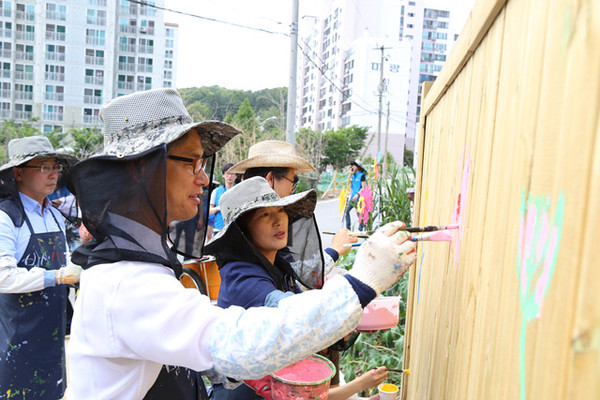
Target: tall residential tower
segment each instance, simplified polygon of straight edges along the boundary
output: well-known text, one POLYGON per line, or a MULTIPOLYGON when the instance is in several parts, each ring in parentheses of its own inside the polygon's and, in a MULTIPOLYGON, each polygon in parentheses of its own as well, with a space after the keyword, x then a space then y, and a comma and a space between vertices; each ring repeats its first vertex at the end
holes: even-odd
POLYGON ((176 58, 178 26, 164 22, 164 12, 151 6, 163 6, 164 0, 150 1, 145 6, 130 0, 20 0, 16 1, 0 1, 0 62, 2 66, 0 77, 0 118, 20 120, 39 118, 39 128, 45 133, 55 130, 65 131, 70 128, 95 127, 100 124, 98 113, 101 105, 116 97, 140 90, 175 86, 175 71, 173 63, 176 58))

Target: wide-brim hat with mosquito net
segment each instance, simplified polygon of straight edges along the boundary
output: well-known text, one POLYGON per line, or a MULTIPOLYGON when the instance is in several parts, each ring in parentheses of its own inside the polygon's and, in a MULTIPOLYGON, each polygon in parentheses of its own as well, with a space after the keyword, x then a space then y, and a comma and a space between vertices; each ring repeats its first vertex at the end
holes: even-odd
MULTIPOLYGON (((166 88, 133 93, 113 100, 103 106, 99 112, 103 125, 104 149, 75 165, 69 177, 69 188, 77 197, 82 210, 84 224, 94 238, 75 256, 83 256, 77 261, 87 265, 90 259, 97 263, 124 260, 156 262, 171 266, 179 275, 181 268, 171 252, 180 250, 177 244, 172 250, 173 243, 168 239, 169 231, 167 224, 166 167, 167 153, 173 144, 190 132, 195 132, 200 138, 204 152, 203 158, 211 157, 232 138, 242 132, 227 123, 215 121, 194 122, 188 113, 178 92, 174 89, 166 88), (158 244, 149 230, 160 235, 162 241, 158 244)), ((202 236, 201 244, 193 249, 198 254, 188 254, 189 257, 199 257, 204 238, 206 201, 199 195, 200 201, 196 218, 198 230, 194 233, 202 236)), ((212 180, 212 171, 207 171, 208 178, 212 180)))
POLYGON ((225 192, 222 196, 220 202, 221 211, 223 215, 224 226, 204 248, 205 253, 215 256, 220 267, 230 261, 238 261, 248 257, 248 252, 254 252, 254 258, 258 264, 267 264, 252 245, 248 246, 248 241, 237 222, 245 214, 251 211, 266 207, 283 207, 289 218, 287 247, 280 252, 291 265, 295 272, 295 277, 308 287, 318 287, 318 282, 322 285, 323 271, 322 249, 318 232, 314 231, 314 211, 317 199, 316 190, 310 190, 282 198, 274 191, 263 177, 253 177, 243 181, 225 192), (304 279, 304 275, 311 275, 306 271, 310 268, 312 275, 304 279))
POLYGON ((47 137, 43 136, 30 136, 26 137, 13 139, 8 143, 8 161, 0 167, 0 201, 2 204, 1 208, 10 215, 13 222, 17 227, 21 226, 23 222, 23 211, 21 202, 19 201, 17 185, 13 173, 13 168, 21 166, 26 163, 37 158, 52 158, 63 167, 63 173, 67 173, 68 171, 77 160, 77 157, 69 153, 55 150, 47 137))
POLYGON ((250 147, 247 159, 240 161, 228 171, 232 173, 243 173, 247 170, 252 168, 275 167, 294 168, 296 173, 315 171, 315 168, 304 158, 296 154, 293 145, 287 142, 276 140, 269 140, 257 143, 250 147))

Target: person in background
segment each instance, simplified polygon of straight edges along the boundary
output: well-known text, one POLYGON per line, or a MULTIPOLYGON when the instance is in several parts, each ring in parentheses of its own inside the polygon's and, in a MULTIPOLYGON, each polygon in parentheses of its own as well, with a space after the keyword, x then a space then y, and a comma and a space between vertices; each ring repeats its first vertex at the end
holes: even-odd
POLYGON ((67 264, 68 249, 65 234, 64 217, 52 206, 48 196, 55 191, 60 171, 66 171, 77 159, 69 154, 55 152, 49 140, 41 135, 10 140, 8 147, 9 162, 0 168, 0 395, 9 398, 62 399, 67 383, 64 344, 66 327, 67 285, 78 282, 81 267, 67 264))
MULTIPOLYGON (((265 306, 275 307, 285 298, 301 292, 296 282, 297 277, 289 262, 279 252, 288 244, 288 229, 289 223, 302 218, 311 218, 316 204, 316 191, 312 190, 280 198, 263 177, 254 177, 245 180, 222 197, 222 208, 225 214, 225 225, 221 234, 215 236, 213 240, 205 246, 206 253, 214 255, 220 268, 221 284, 217 305, 222 307, 239 306, 246 308, 265 306)), ((242 386, 232 391, 215 385, 215 400, 248 400, 261 399, 268 396, 270 387, 267 376, 259 381, 247 381, 248 386, 242 386)), ((386 368, 382 367, 347 385, 330 388, 329 397, 333 400, 342 400, 363 389, 363 385, 367 383, 374 385, 383 381, 387 376, 386 368)), ((414 247, 407 243, 405 247, 407 252, 413 251, 414 247)))
MULTIPOLYGON (((190 220, 202 207, 202 190, 210 181, 204 170, 207 160, 240 131, 227 124, 215 121, 193 122, 176 90, 167 88, 135 93, 117 98, 102 107, 100 112, 103 122, 104 150, 77 164, 69 176, 69 189, 78 197, 84 223, 95 239, 75 249, 71 260, 86 268, 81 275, 80 290, 76 304, 68 352, 70 380, 68 399, 143 399, 154 384, 163 365, 179 366, 211 375, 213 381, 234 385, 230 379, 254 379, 263 377, 330 345, 357 327, 365 306, 382 291, 388 289, 415 260, 414 249, 400 221, 388 224, 373 234, 359 249, 354 265, 347 275, 329 279, 321 290, 298 294, 282 301, 275 308, 261 307, 245 310, 240 307, 220 308, 212 305, 209 298, 198 291, 184 288, 178 279, 183 269, 167 236, 171 222, 190 220)), ((207 398, 201 387, 192 387, 200 398, 207 398)), ((167 392, 172 396, 163 398, 181 398, 178 393, 167 392)))
MULTIPOLYGON (((347 229, 351 230, 351 209, 357 207, 360 196, 359 192, 366 187, 366 171, 358 160, 356 160, 351 162, 348 179, 350 186, 350 195, 347 200, 345 217, 346 219, 346 225, 347 229)), ((364 227, 362 223, 359 223, 358 230, 362 231, 364 227)))
POLYGON ((223 225, 223 219, 222 214, 220 210, 220 199, 223 194, 234 186, 237 175, 233 173, 228 172, 233 165, 232 163, 228 163, 223 166, 222 171, 223 176, 224 180, 224 185, 219 186, 212 192, 210 202, 209 215, 214 215, 214 228, 212 234, 214 236, 222 229, 223 225))
MULTIPOLYGON (((243 180, 256 176, 260 176, 266 179, 272 189, 282 198, 294 193, 298 180, 298 173, 315 171, 314 167, 305 159, 296 154, 292 145, 286 142, 277 140, 267 140, 251 146, 249 150, 248 158, 231 167, 229 171, 233 173, 243 174, 243 180)), ((346 229, 340 229, 335 234, 330 245, 323 254, 325 265, 323 275, 327 275, 332 269, 339 257, 348 253, 351 248, 345 244, 357 243, 357 237, 350 235, 350 231, 346 229)), ((319 236, 319 232, 315 228, 314 235, 319 236)))

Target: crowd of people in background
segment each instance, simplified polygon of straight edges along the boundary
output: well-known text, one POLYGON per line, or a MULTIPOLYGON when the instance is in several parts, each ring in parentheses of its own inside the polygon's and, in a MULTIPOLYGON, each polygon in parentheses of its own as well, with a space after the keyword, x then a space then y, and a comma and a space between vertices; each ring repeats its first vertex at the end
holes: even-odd
MULTIPOLYGON (((9 162, 0 168, 0 308, 0 392, 29 398, 62 399, 66 391, 71 399, 252 399, 271 398, 266 376, 293 362, 322 350, 339 368, 339 351, 352 345, 363 308, 398 279, 415 261, 414 245, 400 222, 386 224, 359 248, 353 267, 345 274, 331 274, 339 257, 347 253, 357 237, 350 234, 350 212, 365 184, 366 172, 357 160, 352 163, 351 194, 345 211, 347 227, 336 233, 329 248, 323 249, 314 214, 316 191, 295 192, 299 173, 313 171, 315 167, 294 152, 293 145, 280 141, 263 141, 251 147, 247 159, 220 167, 223 183, 209 194, 211 179, 205 172, 207 164, 228 141, 242 132, 230 125, 214 121, 193 122, 175 89, 156 89, 117 98, 102 107, 104 149, 83 161, 53 149, 46 137, 38 136, 12 140, 8 147, 9 162), (209 254, 216 258, 222 281, 217 307, 197 291, 185 289, 178 281, 184 260, 209 254), (68 348, 70 371, 67 382, 65 352, 68 288, 78 286, 68 348), (68 230, 79 230, 81 239, 68 245, 68 230), (211 387, 207 390, 203 377, 210 379, 211 387)), ((381 383, 388 375, 383 365, 342 386, 336 376, 330 392, 331 399, 346 399, 361 390, 381 383)))

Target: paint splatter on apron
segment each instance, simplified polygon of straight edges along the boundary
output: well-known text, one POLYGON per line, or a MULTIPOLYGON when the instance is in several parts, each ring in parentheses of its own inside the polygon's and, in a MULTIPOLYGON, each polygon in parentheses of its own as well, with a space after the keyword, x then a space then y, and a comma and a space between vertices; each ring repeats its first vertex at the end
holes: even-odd
MULTIPOLYGON (((34 292, 12 294, 0 293, 0 399, 59 399, 63 397, 66 386, 66 377, 64 343, 65 336, 67 289, 66 285, 60 285, 34 292)), ((29 220, 25 216, 25 222, 32 233, 26 249, 17 266, 28 269, 39 267, 48 270, 55 270, 66 265, 66 238, 61 230, 44 233, 35 233, 29 220)), ((56 217, 52 214, 57 225, 56 217)))

